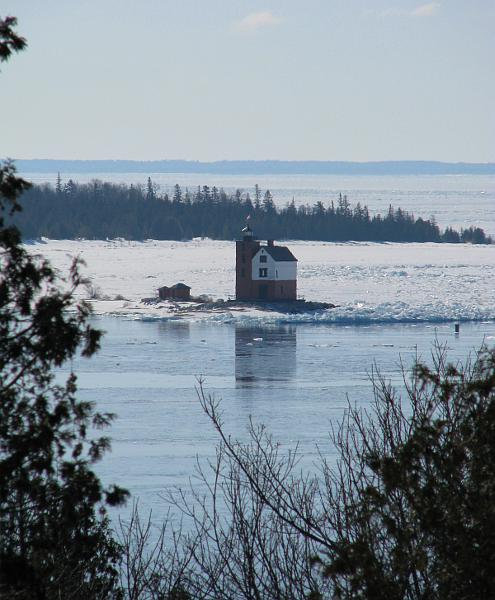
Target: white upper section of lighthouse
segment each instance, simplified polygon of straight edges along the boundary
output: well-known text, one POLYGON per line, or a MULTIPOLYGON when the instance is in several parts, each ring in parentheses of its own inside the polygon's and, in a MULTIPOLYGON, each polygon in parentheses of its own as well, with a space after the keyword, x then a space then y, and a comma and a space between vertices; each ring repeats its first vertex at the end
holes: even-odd
POLYGON ((252 258, 252 279, 257 281, 266 280, 292 281, 297 279, 297 261, 287 249, 283 247, 273 246, 262 246, 252 258), (282 260, 276 260, 272 255, 280 252, 282 260))

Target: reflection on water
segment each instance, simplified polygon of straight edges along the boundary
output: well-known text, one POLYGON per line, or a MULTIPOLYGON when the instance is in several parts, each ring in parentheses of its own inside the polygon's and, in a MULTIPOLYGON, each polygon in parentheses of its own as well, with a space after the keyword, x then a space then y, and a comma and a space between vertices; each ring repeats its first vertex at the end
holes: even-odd
POLYGON ((184 341, 188 341, 190 337, 190 323, 185 320, 169 320, 171 321, 158 322, 158 332, 160 336, 166 335, 165 336, 178 342, 184 341))
POLYGON ((235 329, 235 373, 236 387, 249 387, 255 382, 286 381, 296 377, 296 326, 257 327, 237 325, 235 329))
POLYGON ((218 436, 201 409, 195 389, 196 375, 206 375, 206 391, 219 400, 226 431, 236 439, 246 441, 250 421, 266 424, 270 434, 287 449, 299 445, 302 469, 312 469, 320 451, 330 461, 334 451, 328 436, 329 427, 340 423, 349 402, 368 410, 374 395, 369 375, 374 359, 379 370, 401 388, 400 359, 408 369, 417 354, 431 365, 430 351, 435 340, 448 345, 450 360, 464 359, 469 351, 478 349, 483 339, 492 345, 495 338, 495 323, 463 323, 456 337, 452 323, 345 326, 298 324, 297 328, 287 325, 264 327, 187 322, 150 322, 104 317, 95 319, 94 324, 107 331, 100 352, 90 360, 80 357, 60 369, 61 384, 72 369, 78 374, 78 398, 97 402, 99 411, 118 414, 111 428, 112 450, 96 467, 106 485, 117 483, 131 490, 144 513, 153 508, 153 519, 166 518, 168 507, 163 501, 163 491, 178 486, 188 490, 198 459, 215 461, 218 436))

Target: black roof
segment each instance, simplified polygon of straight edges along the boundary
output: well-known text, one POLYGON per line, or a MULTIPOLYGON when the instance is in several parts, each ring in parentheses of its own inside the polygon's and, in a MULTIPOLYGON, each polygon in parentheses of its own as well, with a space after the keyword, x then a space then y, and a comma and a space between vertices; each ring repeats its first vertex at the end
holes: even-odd
POLYGON ((183 283, 178 283, 174 285, 169 289, 191 289, 190 287, 183 283))
POLYGON ((264 246, 262 247, 275 261, 280 262, 287 261, 292 262, 297 260, 290 250, 286 247, 282 246, 264 246))

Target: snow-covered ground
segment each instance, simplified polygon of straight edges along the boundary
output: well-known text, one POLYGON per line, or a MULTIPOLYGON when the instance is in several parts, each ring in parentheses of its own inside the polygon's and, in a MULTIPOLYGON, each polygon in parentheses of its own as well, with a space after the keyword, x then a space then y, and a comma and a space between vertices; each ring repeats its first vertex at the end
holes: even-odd
MULTIPOLYGON (((495 320, 495 245, 481 246, 448 244, 346 243, 326 243, 294 241, 286 243, 298 259, 298 293, 307 300, 324 301, 339 305, 337 309, 302 315, 285 315, 255 311, 225 309, 206 312, 181 312, 180 318, 226 321, 244 320, 351 323, 468 320, 495 320)), ((215 299, 233 297, 235 285, 234 267, 235 247, 233 242, 196 239, 188 242, 154 241, 137 242, 120 240, 98 241, 47 240, 27 246, 31 252, 44 254, 62 274, 66 273, 73 257, 79 256, 87 263, 83 273, 91 280, 92 291, 81 287, 79 297, 97 297, 91 301, 97 314, 127 315, 136 318, 178 318, 174 305, 167 302, 150 306, 141 302, 142 298, 155 296, 158 287, 183 281, 189 285, 193 296, 206 295, 215 299)))

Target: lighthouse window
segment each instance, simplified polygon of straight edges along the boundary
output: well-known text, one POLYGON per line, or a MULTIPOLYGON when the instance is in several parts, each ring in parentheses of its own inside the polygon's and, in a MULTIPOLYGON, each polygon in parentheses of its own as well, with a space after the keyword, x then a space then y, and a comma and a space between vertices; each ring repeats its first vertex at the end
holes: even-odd
POLYGON ((243 253, 242 255, 242 263, 245 263, 246 261, 246 257, 243 253))
POLYGON ((241 270, 241 277, 245 277, 245 270, 243 267, 241 270))
POLYGON ((267 261, 267 256, 265 255, 261 255, 260 258, 260 263, 266 263, 267 261))
POLYGON ((259 276, 260 278, 267 277, 267 273, 268 269, 266 268, 260 268, 259 271, 259 276))

